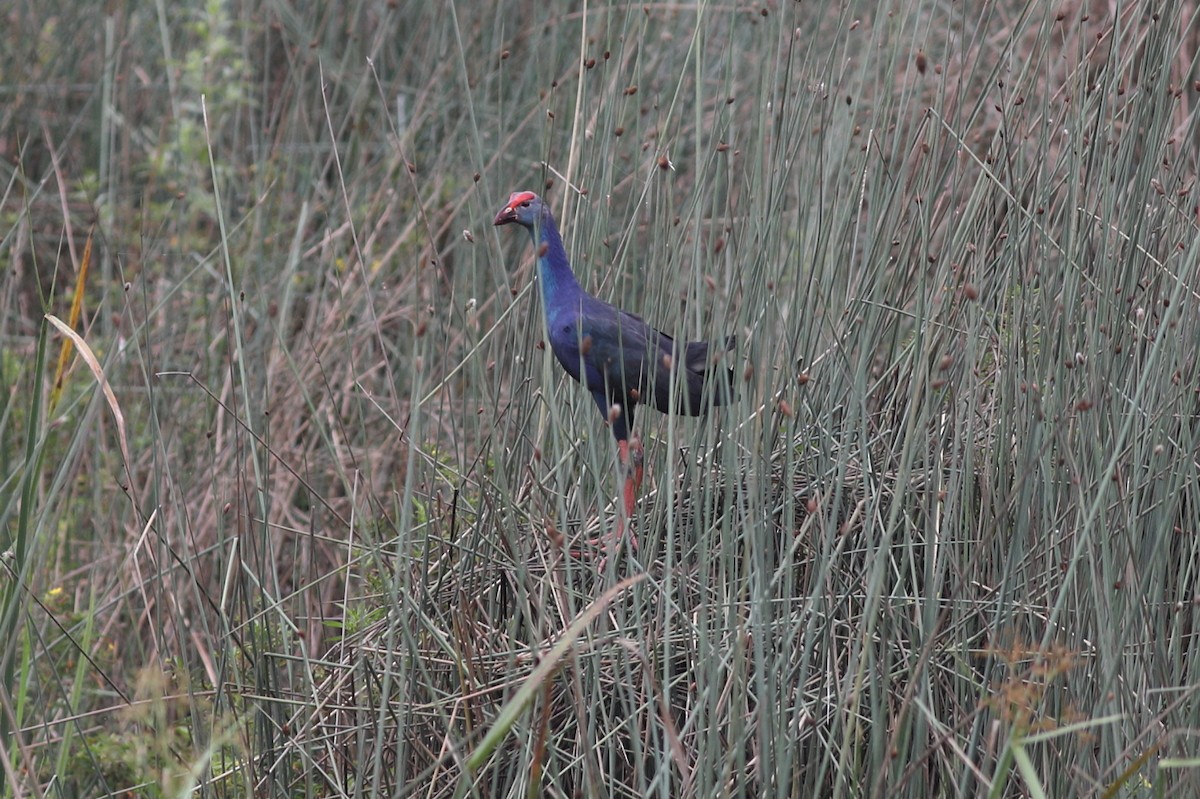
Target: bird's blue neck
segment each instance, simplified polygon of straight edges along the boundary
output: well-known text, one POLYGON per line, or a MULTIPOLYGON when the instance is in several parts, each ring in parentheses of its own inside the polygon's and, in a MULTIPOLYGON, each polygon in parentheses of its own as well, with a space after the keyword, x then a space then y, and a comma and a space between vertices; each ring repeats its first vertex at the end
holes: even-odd
POLYGON ((583 291, 571 267, 559 233, 552 217, 548 211, 542 214, 538 225, 530 228, 537 259, 538 276, 545 315, 551 324, 558 313, 573 307, 578 307, 583 291))

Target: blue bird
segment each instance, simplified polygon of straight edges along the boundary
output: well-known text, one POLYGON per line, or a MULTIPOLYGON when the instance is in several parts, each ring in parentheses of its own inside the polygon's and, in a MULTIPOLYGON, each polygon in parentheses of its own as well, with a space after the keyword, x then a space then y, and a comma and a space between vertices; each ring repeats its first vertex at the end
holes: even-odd
MULTIPOLYGON (((734 348, 735 338, 727 337, 720 352, 705 341, 679 343, 647 324, 643 319, 592 296, 581 287, 571 267, 550 208, 532 191, 514 192, 493 220, 496 226, 516 223, 529 231, 537 256, 537 272, 551 351, 566 372, 589 391, 617 441, 624 486, 622 493, 625 520, 632 517, 643 474, 643 448, 632 432, 636 406, 649 404, 662 412, 695 416, 732 398, 733 369, 717 366, 723 352, 734 348)), ((624 519, 618 520, 617 535, 622 534, 624 519)))

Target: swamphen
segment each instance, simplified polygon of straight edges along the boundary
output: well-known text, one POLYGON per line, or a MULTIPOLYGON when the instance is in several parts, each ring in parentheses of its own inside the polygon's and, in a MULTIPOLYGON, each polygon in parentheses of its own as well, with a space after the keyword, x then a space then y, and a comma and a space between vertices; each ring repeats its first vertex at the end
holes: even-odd
MULTIPOLYGON (((517 223, 529 231, 536 250, 538 275, 551 350, 566 372, 587 388, 614 433, 624 479, 623 498, 624 517, 618 520, 617 536, 624 530, 624 519, 632 517, 643 474, 643 449, 637 438, 631 436, 635 407, 640 403, 651 404, 662 412, 696 415, 731 398, 732 369, 717 369, 718 355, 707 341, 680 343, 645 323, 641 318, 591 296, 580 285, 573 272, 550 208, 534 192, 514 192, 494 220, 495 226, 517 223)), ((733 337, 726 339, 724 351, 734 348, 733 337)))

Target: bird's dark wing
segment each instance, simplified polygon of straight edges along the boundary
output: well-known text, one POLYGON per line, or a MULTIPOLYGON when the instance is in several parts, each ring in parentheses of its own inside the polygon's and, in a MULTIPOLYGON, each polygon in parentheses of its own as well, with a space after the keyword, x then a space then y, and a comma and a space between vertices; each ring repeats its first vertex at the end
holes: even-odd
MULTIPOLYGON (((665 413, 683 413, 689 415, 698 415, 704 412, 710 404, 718 406, 730 400, 733 374, 731 369, 721 367, 718 363, 718 353, 708 341, 685 342, 681 346, 663 334, 659 334, 661 351, 655 367, 653 401, 656 408, 665 413)), ((732 350, 736 340, 731 337, 726 339, 723 351, 732 350)))
POLYGON ((593 297, 588 296, 583 299, 577 312, 558 314, 554 326, 549 328, 550 346, 556 358, 570 375, 585 386, 593 396, 602 416, 609 419, 612 404, 622 405, 621 413, 611 419, 615 436, 621 441, 628 436, 634 413, 634 406, 648 394, 647 387, 653 383, 648 377, 656 332, 641 320, 593 297))
MULTIPOLYGON (((637 403, 651 404, 660 411, 698 415, 711 404, 721 404, 729 395, 728 391, 714 390, 712 376, 729 372, 714 365, 710 342, 677 342, 671 337, 654 329, 639 317, 589 296, 580 307, 580 312, 560 321, 550 332, 552 350, 565 369, 591 392, 602 415, 609 418, 612 404, 620 404, 623 412, 613 420, 613 431, 619 440, 628 435, 637 403)), ((726 340, 726 350, 733 347, 733 338, 726 340)))
POLYGON ((585 363, 588 368, 589 388, 602 388, 612 401, 632 403, 643 401, 652 381, 649 377, 659 334, 638 317, 606 304, 599 303, 585 317, 582 324, 582 340, 586 351, 585 363))
MULTIPOLYGON (((708 372, 713 370, 717 353, 713 352, 711 342, 707 341, 686 342, 685 349, 685 366, 689 371, 700 372, 708 372)), ((723 349, 719 352, 730 352, 736 347, 736 336, 730 336, 725 339, 723 349)))
MULTIPOLYGON (((591 338, 590 362, 596 370, 595 378, 604 381, 609 397, 616 401, 623 397, 628 401, 649 404, 661 411, 698 415, 710 404, 720 404, 729 398, 729 392, 715 387, 719 380, 712 379, 716 374, 731 382, 732 372, 715 364, 718 353, 709 342, 678 342, 670 336, 651 327, 638 316, 607 306, 610 312, 589 316, 585 326, 591 338)), ((732 349, 736 341, 730 337, 722 350, 732 349)))

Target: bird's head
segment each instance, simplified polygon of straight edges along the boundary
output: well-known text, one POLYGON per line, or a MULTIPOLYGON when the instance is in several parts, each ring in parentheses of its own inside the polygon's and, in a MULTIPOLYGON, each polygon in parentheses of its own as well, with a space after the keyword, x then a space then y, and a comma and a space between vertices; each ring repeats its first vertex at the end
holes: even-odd
POLYGON ((498 226, 513 223, 519 224, 527 228, 533 228, 542 215, 543 205, 541 198, 532 192, 526 191, 513 192, 506 204, 495 217, 493 225, 498 226))

